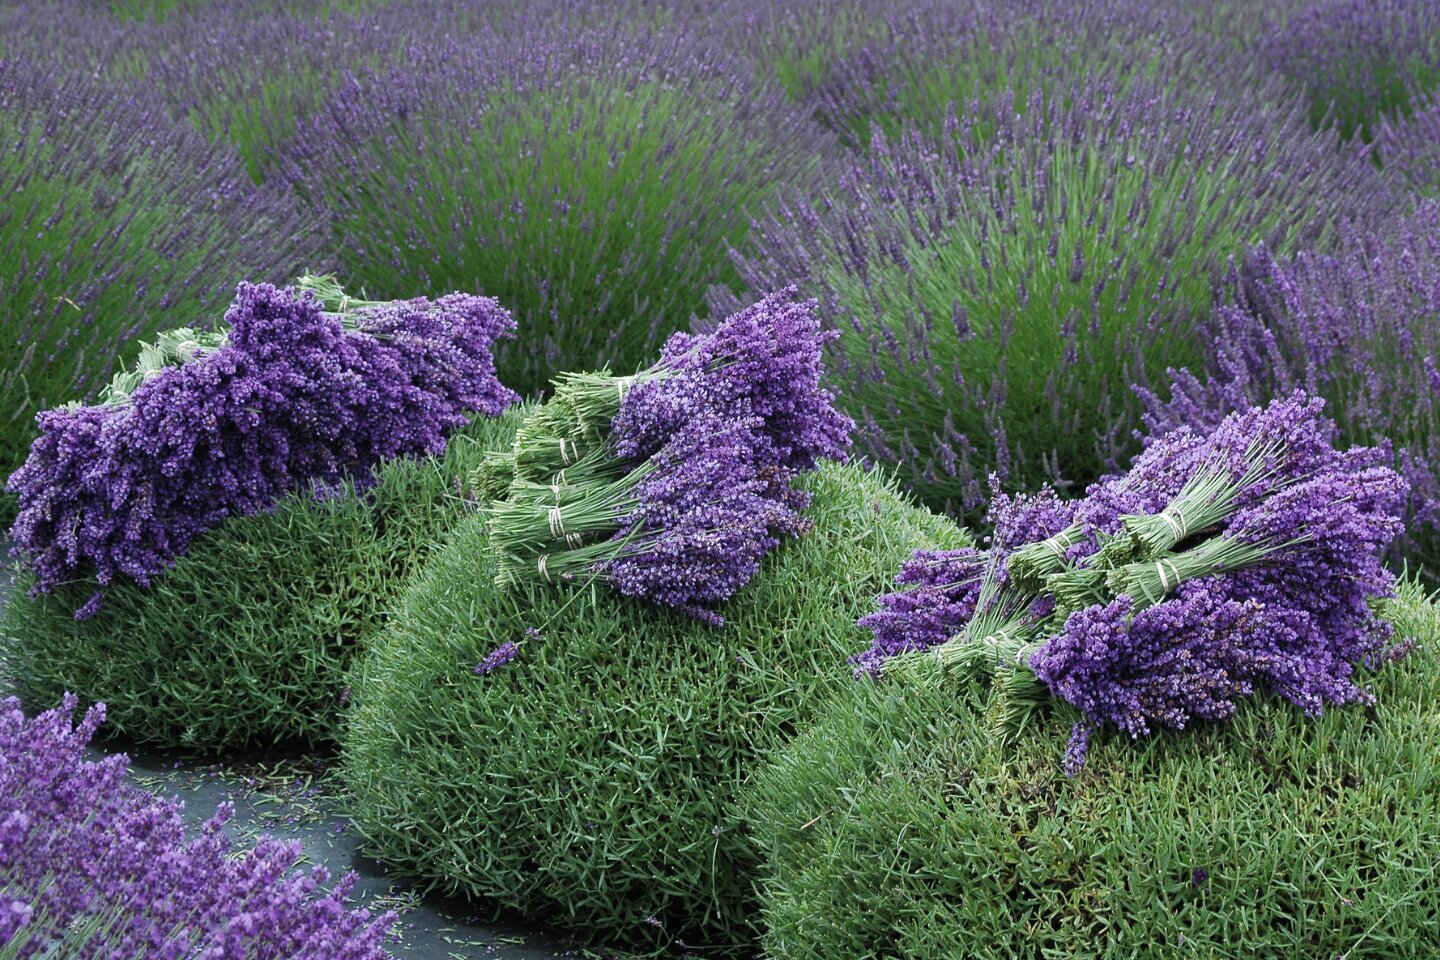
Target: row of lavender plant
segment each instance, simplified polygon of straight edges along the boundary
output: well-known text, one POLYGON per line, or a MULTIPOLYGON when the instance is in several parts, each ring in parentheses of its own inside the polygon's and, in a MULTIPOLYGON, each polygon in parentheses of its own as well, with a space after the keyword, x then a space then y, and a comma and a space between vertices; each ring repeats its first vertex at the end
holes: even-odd
MULTIPOLYGON (((867 453, 896 463, 927 499, 972 513, 983 508, 985 471, 1083 482, 1127 450, 1136 407, 1127 389, 1198 347, 1184 328, 1207 307, 1206 283, 1223 257, 1263 238, 1276 250, 1318 241, 1341 208, 1364 217, 1379 200, 1357 170, 1358 154, 1325 158, 1325 143, 1299 144, 1304 89, 1359 89, 1364 103, 1385 99, 1370 79, 1399 62, 1419 98, 1432 61, 1423 9, 1395 0, 1374 8, 1341 3, 1291 4, 1236 18, 1251 32, 1239 54, 1215 35, 1226 5, 977 3, 832 1, 819 8, 772 0, 737 0, 724 4, 496 4, 481 9, 445 0, 288 8, 256 0, 238 5, 201 4, 148 23, 90 21, 77 30, 61 4, 32 3, 6 13, 7 50, 125 86, 125 96, 198 127, 216 147, 235 140, 250 170, 326 221, 348 281, 382 297, 472 288, 499 297, 520 319, 520 340, 500 357, 502 375, 519 390, 539 390, 560 367, 635 366, 669 332, 712 310, 801 279, 831 293, 828 321, 860 327, 838 352, 848 408, 866 419, 867 453), (998 277, 946 281, 928 274, 984 269, 984 256, 925 270, 909 246, 957 248, 952 236, 1039 246, 1048 254, 1031 265, 1000 247, 998 277), (884 280, 911 319, 877 324, 836 291, 888 260, 884 280), (1096 164, 1124 160, 1143 195, 1089 198, 1095 178, 1044 157, 1058 143, 1096 164), (1026 368, 1027 340, 1038 337, 1037 358, 1048 363, 1090 349, 1102 371, 1068 383, 1026 368), (927 328, 916 361, 886 357, 885 339, 958 313, 960 347, 927 328), (1038 209, 988 213, 954 204, 968 177, 1038 209), (1212 164, 1179 180, 1163 178, 1194 137, 1212 164), (899 407, 881 411, 857 370, 881 371, 899 407), (985 403, 971 423, 945 423, 931 404, 985 403), (822 127, 861 147, 878 128, 886 143, 847 160, 822 127), (1070 232, 1099 234, 1108 218, 1135 223, 1080 250, 1070 232), (1034 101, 1051 120, 1017 125, 1012 111, 1034 101), (1126 338, 1145 325, 1168 333, 1132 350, 1126 338), (1014 325, 1016 333, 1004 350, 986 345, 987 333, 1014 325), (1021 404, 1016 383, 1035 383, 1045 402, 1021 404), (1117 425, 1053 410, 1071 401, 1117 425), (845 239, 892 248, 840 256, 845 239), (1042 206, 1075 198, 1079 223, 1058 224, 1072 212, 1042 206), (1166 189, 1203 204, 1195 210, 1167 205, 1166 189), (1025 302, 1010 312, 976 284, 1025 302), (909 436, 885 423, 922 412, 909 436), (1051 293, 1056 319, 1035 321, 1051 293), (1279 222, 1301 225, 1276 244, 1279 222), (1249 156, 1226 158, 1246 138, 1249 156), (1079 270, 1073 291, 1056 281, 1079 270)), ((23 370, 7 376, 29 393, 13 406, 19 435, 37 405, 57 399, 23 370)), ((75 393, 102 381, 122 336, 87 354, 75 393)), ((149 270, 166 309, 189 309, 199 299, 149 270)), ((94 296, 75 297, 50 280, 41 285, 52 314, 67 301, 95 311, 94 296)), ((240 271, 219 263, 205 271, 226 281, 272 275, 270 267, 240 271)), ((1380 105, 1401 138, 1409 102, 1380 105)), ((275 259, 294 272, 314 245, 275 259)), ((115 220, 90 210, 82 218, 112 228, 115 220)), ((68 201, 36 204, 44 218, 68 201)), ((47 333, 68 317, 46 316, 47 333)))
POLYGON ((240 849, 223 827, 233 815, 233 805, 225 803, 197 833, 187 835, 179 799, 161 800, 127 781, 128 758, 120 753, 99 761, 88 759, 85 748, 104 719, 104 705, 92 706, 75 725, 76 700, 71 696, 58 708, 27 719, 15 698, 0 700, 0 953, 7 957, 145 957, 149 958, 234 957, 303 957, 309 960, 382 960, 393 913, 376 915, 346 906, 358 878, 352 873, 327 890, 331 878, 324 867, 298 871, 300 845, 262 838, 251 850, 240 849))

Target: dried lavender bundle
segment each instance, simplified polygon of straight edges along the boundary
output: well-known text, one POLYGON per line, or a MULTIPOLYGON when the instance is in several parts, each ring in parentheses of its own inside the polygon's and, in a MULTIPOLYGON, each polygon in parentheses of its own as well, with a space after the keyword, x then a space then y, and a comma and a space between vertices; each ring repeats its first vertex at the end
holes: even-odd
POLYGON ((965 556, 947 574, 985 569, 978 585, 962 589, 957 575, 947 584, 919 567, 902 570, 900 581, 921 586, 881 598, 882 611, 859 621, 876 633, 872 649, 853 659, 874 675, 888 657, 933 647, 923 661, 991 683, 990 717, 999 738, 1014 736, 1049 697, 1063 698, 1083 714, 1065 758, 1068 773, 1080 769, 1093 731, 1109 723, 1137 738, 1163 727, 1182 728, 1193 719, 1227 719, 1240 699, 1267 688, 1310 713, 1370 696, 1354 681, 1354 672, 1380 653, 1389 633, 1368 602, 1392 593, 1394 580, 1379 558, 1402 528, 1398 515, 1409 488, 1384 462, 1389 454, 1377 449, 1334 450, 1319 402, 1298 392, 1289 398, 1226 418, 1201 444, 1180 433, 1152 445, 1127 476, 1092 488, 1086 500, 1069 506, 1069 516, 1038 510, 1040 534, 1006 556, 999 521, 1014 525, 1015 508, 999 518, 991 557, 965 556), (1123 509, 1147 503, 1150 513, 1123 509))
MULTIPOLYGON (((7 487, 20 498, 12 551, 37 573, 36 591, 46 592, 65 582, 88 579, 102 587, 122 576, 145 586, 185 553, 191 541, 227 518, 265 512, 286 493, 313 487, 331 489, 348 479, 364 487, 372 467, 389 458, 443 452, 449 431, 465 423, 473 411, 495 416, 518 398, 495 379, 492 346, 514 328, 510 315, 493 299, 459 294, 378 304, 341 298, 335 312, 309 290, 242 283, 225 318, 224 333, 211 346, 160 345, 151 357, 155 369, 140 372, 138 385, 122 380, 108 403, 50 410, 40 416, 40 436, 7 487)), ((99 592, 76 613, 87 617, 99 609, 99 592)))
POLYGON ((600 578, 619 591, 719 622, 707 605, 727 599, 753 575, 762 557, 785 536, 801 533, 807 498, 791 487, 791 480, 823 457, 843 459, 850 422, 834 410, 831 395, 820 387, 822 333, 810 302, 795 303, 787 289, 733 315, 705 336, 673 335, 655 366, 619 378, 606 372, 565 374, 555 382, 554 395, 528 417, 509 453, 494 455, 477 473, 474 484, 490 499, 488 527, 501 585, 600 578))

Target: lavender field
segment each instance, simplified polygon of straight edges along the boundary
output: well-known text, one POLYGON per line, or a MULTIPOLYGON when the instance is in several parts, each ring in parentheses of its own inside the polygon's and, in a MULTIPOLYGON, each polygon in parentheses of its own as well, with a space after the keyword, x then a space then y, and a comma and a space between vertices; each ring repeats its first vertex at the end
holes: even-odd
POLYGON ((484 917, 578 956, 828 958, 1434 958, 1440 950, 1440 534, 1440 4, 1426 0, 15 0, 0 8, 0 505, 9 558, 0 599, 0 958, 337 958, 515 956, 484 917), (153 767, 326 770, 324 817, 366 876, 318 865, 319 848, 240 829, 228 802, 199 816, 129 766, 128 748, 153 767), (383 881, 480 920, 460 933, 432 918, 418 946, 383 881))

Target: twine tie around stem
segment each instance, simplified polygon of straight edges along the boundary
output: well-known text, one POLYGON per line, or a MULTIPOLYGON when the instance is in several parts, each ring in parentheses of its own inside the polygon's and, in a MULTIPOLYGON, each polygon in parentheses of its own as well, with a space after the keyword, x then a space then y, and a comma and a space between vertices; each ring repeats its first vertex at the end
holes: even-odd
POLYGON ((547 583, 554 583, 547 571, 547 563, 549 554, 543 554, 538 558, 537 567, 538 572, 547 583))
POLYGON ((1184 539, 1188 532, 1183 515, 1177 513, 1173 514, 1168 511, 1163 511, 1158 515, 1161 520, 1167 524, 1176 542, 1184 539))
POLYGON ((1173 589, 1169 582, 1166 573, 1166 569, 1167 563, 1171 568, 1171 572, 1175 577, 1174 587, 1178 587, 1181 583, 1181 579, 1178 572, 1170 562, 1161 560, 1156 563, 1157 571, 1159 575, 1162 592, 1162 594, 1167 594, 1173 589))
POLYGON ((559 505, 549 508, 548 515, 549 527, 552 539, 560 539, 564 536, 565 532, 563 525, 563 519, 561 511, 561 507, 559 505))
POLYGON ((1058 559, 1063 562, 1066 558, 1066 552, 1070 544, 1068 535, 1063 532, 1045 540, 1044 545, 1054 552, 1058 559))

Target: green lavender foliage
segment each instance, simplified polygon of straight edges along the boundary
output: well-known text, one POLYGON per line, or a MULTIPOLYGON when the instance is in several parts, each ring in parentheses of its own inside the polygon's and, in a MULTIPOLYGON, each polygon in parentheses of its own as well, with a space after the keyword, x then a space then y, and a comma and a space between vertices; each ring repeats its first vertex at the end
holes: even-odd
POLYGON ((272 513, 230 520, 204 537, 148 590, 127 583, 110 586, 99 614, 80 622, 71 615, 94 587, 86 584, 29 600, 22 592, 29 582, 22 576, 0 619, 0 649, 27 705, 41 706, 71 690, 85 703, 107 702, 107 732, 133 739, 209 752, 268 745, 281 740, 321 746, 338 737, 346 669, 384 622, 386 606, 468 509, 456 483, 478 465, 486 450, 509 445, 522 414, 515 410, 495 419, 479 419, 452 437, 443 458, 393 460, 381 467, 378 484, 363 496, 343 495, 321 501, 300 494, 283 499, 272 513))
MULTIPOLYGON (((1194 362, 1200 348, 1197 321, 1207 313, 1224 259, 1260 237, 1281 250, 1329 242, 1342 211, 1370 217, 1386 196, 1376 171, 1357 151, 1341 153, 1335 137, 1310 133, 1299 109, 1141 83, 1123 71, 1090 75, 1058 97, 1031 86, 1025 100, 1003 90, 987 105, 960 114, 938 141, 913 128, 896 141, 879 138, 819 195, 770 208, 735 257, 752 294, 797 276, 839 332, 830 367, 842 406, 858 421, 857 448, 871 459, 894 466, 906 485, 932 507, 981 516, 992 470, 1013 490, 1047 483, 1079 489, 1133 455, 1141 405, 1131 388, 1164 380, 1168 368, 1194 362)), ((716 310, 734 307, 721 290, 713 299, 716 310)), ((1274 77, 1260 85, 1275 94, 1283 84, 1274 77)))
POLYGON ((396 605, 392 622, 354 672, 355 705, 343 747, 343 767, 358 828, 389 871, 449 893, 480 898, 617 944, 652 950, 681 939, 691 947, 746 954, 755 936, 752 874, 757 854, 733 800, 766 746, 793 733, 827 691, 853 682, 846 659, 857 643, 856 621, 914 548, 960 545, 959 528, 908 503, 888 482, 858 466, 826 466, 803 482, 814 495, 812 531, 772 553, 754 580, 722 609, 723 629, 611 593, 598 583, 564 591, 541 583, 497 592, 482 517, 465 522, 396 605), (491 651, 517 642, 517 658, 480 677, 473 670, 491 651))
POLYGON ((301 217, 288 199, 254 190, 234 154, 211 148, 149 99, 17 56, 0 62, 0 180, 5 194, 0 209, 0 477, 8 476, 23 460, 35 433, 35 413, 70 400, 91 397, 109 379, 117 362, 134 356, 133 342, 158 330, 184 326, 209 327, 219 319, 239 279, 280 281, 305 266, 324 267, 323 230, 316 220, 301 217))
POLYGON ((784 183, 804 182, 832 141, 774 87, 757 84, 727 55, 680 28, 649 28, 626 20, 623 4, 607 17, 585 16, 575 25, 555 26, 538 14, 535 30, 517 29, 447 49, 441 41, 388 78, 364 78, 340 91, 295 146, 285 174, 298 195, 332 215, 346 280, 375 298, 415 289, 474 289, 501 299, 518 319, 519 339, 496 354, 501 380, 523 393, 540 391, 557 371, 609 367, 621 373, 635 370, 667 335, 705 312, 709 285, 738 285, 725 250, 746 236, 752 212, 784 183))
POLYGON ((1440 638, 1440 610, 1409 582, 1386 614, 1419 649, 1373 674, 1377 706, 1335 709, 1315 720, 1270 697, 1244 706, 1233 722, 1164 733, 1138 745, 1117 737, 1093 744, 1082 775, 1067 781, 1059 767, 1070 725, 1058 714, 1003 748, 992 738, 980 689, 954 680, 860 683, 848 689, 752 779, 744 806, 766 860, 762 871, 764 948, 773 960, 849 958, 1230 956, 1325 957, 1420 960, 1440 953, 1440 928, 1432 921, 1440 895, 1440 678, 1433 651, 1440 638))

